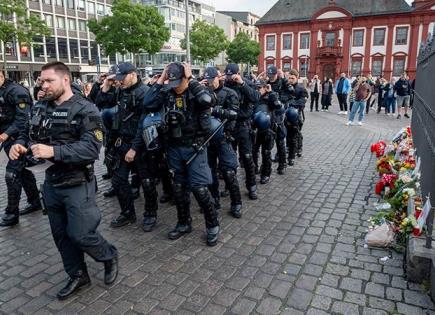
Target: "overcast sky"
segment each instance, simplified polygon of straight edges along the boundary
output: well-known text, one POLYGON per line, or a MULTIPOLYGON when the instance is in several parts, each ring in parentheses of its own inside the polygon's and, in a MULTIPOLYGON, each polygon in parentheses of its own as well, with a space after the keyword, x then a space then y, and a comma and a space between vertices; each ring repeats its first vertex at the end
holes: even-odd
MULTIPOLYGON (((216 10, 223 11, 249 11, 257 15, 261 16, 265 14, 278 0, 202 0, 202 2, 210 4, 214 6, 216 10)), ((405 0, 410 3, 414 0, 405 0)), ((323 1, 326 3, 326 0, 323 1)))

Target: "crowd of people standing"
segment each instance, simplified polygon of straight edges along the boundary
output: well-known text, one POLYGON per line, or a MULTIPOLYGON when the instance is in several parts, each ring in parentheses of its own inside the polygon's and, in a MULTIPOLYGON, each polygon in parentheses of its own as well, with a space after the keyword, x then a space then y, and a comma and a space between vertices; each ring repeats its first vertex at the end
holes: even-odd
POLYGON ((345 73, 341 73, 339 78, 335 82, 330 78, 325 77, 323 81, 320 81, 318 75, 314 75, 308 85, 310 97, 310 112, 319 111, 319 99, 321 104, 320 112, 328 112, 332 105, 333 95, 337 96, 339 107, 338 114, 348 116, 348 121, 345 125, 352 125, 356 115, 359 111, 358 124, 362 126, 364 116, 369 115, 370 108, 379 114, 384 109, 386 116, 394 116, 398 119, 404 118, 410 118, 409 111, 412 107, 413 103, 413 91, 415 84, 415 80, 411 81, 405 72, 397 80, 393 76, 389 81, 381 75, 375 80, 371 75, 363 76, 357 76, 353 81, 347 77, 345 73))

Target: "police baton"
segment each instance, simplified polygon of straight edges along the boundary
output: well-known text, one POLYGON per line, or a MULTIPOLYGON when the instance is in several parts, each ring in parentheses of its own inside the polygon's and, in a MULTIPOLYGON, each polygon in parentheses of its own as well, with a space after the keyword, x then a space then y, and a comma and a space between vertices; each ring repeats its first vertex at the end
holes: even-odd
POLYGON ((186 166, 190 164, 198 155, 205 147, 211 140, 223 127, 228 120, 229 119, 224 119, 222 122, 216 129, 201 145, 196 151, 189 159, 186 163, 186 166))

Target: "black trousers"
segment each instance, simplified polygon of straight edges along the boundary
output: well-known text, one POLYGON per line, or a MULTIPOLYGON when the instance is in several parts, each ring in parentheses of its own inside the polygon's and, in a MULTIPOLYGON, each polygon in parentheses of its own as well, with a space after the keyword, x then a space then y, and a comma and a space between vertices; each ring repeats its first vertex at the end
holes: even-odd
MULTIPOLYGON (((39 204, 39 192, 36 184, 36 180, 32 172, 25 168, 26 164, 25 157, 20 155, 20 158, 16 160, 9 160, 7 164, 6 167, 5 180, 7 188, 7 197, 8 203, 5 212, 8 214, 12 214, 19 215, 19 205, 22 188, 24 188, 27 198, 29 204, 39 204)), ((9 153, 14 141, 13 140, 4 141, 3 147, 8 158, 9 159, 9 153)))
POLYGON ((262 162, 261 164, 260 173, 262 177, 270 177, 272 170, 272 159, 271 152, 273 148, 274 143, 274 139, 275 133, 271 130, 264 130, 262 131, 258 131, 257 134, 256 139, 253 150, 254 163, 258 168, 258 160, 260 149, 261 149, 262 162))
POLYGON ((129 177, 130 173, 135 165, 135 161, 128 164, 125 160, 125 154, 127 153, 131 146, 130 144, 123 144, 116 148, 116 153, 115 153, 117 161, 116 166, 114 166, 112 181, 112 187, 115 189, 122 213, 127 214, 135 214, 134 200, 130 183, 129 182, 129 177))
POLYGON ((312 92, 310 94, 311 105, 310 103, 310 110, 313 111, 313 106, 315 103, 315 110, 318 111, 319 109, 319 95, 321 94, 312 92))
POLYGON ((343 94, 339 93, 341 94, 337 94, 338 101, 339 103, 340 111, 346 111, 348 110, 347 99, 347 94, 343 94))
POLYGON ((98 262, 102 262, 110 260, 117 256, 117 249, 103 238, 96 230, 100 222, 101 216, 100 211, 95 200, 95 178, 89 182, 67 188, 56 188, 46 181, 43 187, 45 203, 48 213, 52 234, 56 245, 61 255, 65 270, 71 278, 79 270, 87 269, 84 257, 84 253, 86 253, 98 262))
POLYGON ((246 123, 237 124, 233 134, 235 140, 233 143, 233 147, 236 152, 238 147, 238 152, 241 159, 245 170, 245 183, 248 190, 252 187, 256 185, 255 166, 253 161, 252 150, 252 143, 251 130, 246 121, 246 123))

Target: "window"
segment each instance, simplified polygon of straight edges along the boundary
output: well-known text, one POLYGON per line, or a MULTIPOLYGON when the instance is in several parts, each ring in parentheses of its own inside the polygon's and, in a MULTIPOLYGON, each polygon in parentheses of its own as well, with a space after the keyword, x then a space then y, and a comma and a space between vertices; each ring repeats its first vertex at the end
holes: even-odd
POLYGON ((69 9, 73 9, 75 8, 75 4, 74 0, 67 0, 67 8, 69 9))
POLYGON ((68 59, 67 41, 65 38, 58 38, 58 44, 59 58, 62 59, 68 59))
POLYGON ((34 57, 37 58, 43 58, 44 54, 44 47, 43 38, 39 36, 37 36, 32 39, 34 40, 33 47, 34 57))
POLYGON ((270 51, 275 50, 275 36, 273 35, 269 35, 267 36, 266 37, 266 50, 270 51))
POLYGON ((377 29, 374 29, 374 36, 373 45, 376 46, 384 46, 385 40, 385 28, 381 28, 377 29))
POLYGON ((78 63, 79 62, 78 57, 79 59, 78 45, 78 41, 75 39, 69 39, 70 50, 71 56, 71 62, 76 63, 78 63))
POLYGON ((359 75, 361 75, 362 64, 362 60, 360 59, 356 59, 358 60, 352 60, 351 69, 352 76, 355 77, 359 75))
POLYGON ((83 0, 78 0, 77 10, 78 9, 80 11, 85 11, 85 1, 83 0))
POLYGON ((57 58, 56 55, 56 51, 55 38, 53 37, 49 37, 47 38, 46 39, 46 44, 47 58, 57 58))
POLYGON ((104 6, 101 4, 97 4, 97 14, 102 16, 103 14, 104 16, 104 6))
POLYGON ((46 14, 45 17, 46 25, 49 27, 53 27, 53 16, 51 15, 46 14))
POLYGON ((372 61, 372 68, 371 70, 372 76, 378 77, 379 76, 382 74, 383 62, 383 60, 381 59, 376 59, 372 61))
POLYGON ((56 0, 55 2, 57 7, 58 6, 63 7, 64 6, 63 1, 64 0, 56 0))
POLYGON ((60 29, 65 29, 65 19, 62 17, 57 16, 56 18, 57 22, 57 28, 60 29))
POLYGON ((309 47, 310 34, 306 33, 307 34, 301 34, 300 39, 301 44, 300 45, 300 49, 309 49, 310 45, 309 47))
POLYGON ((91 2, 88 2, 88 13, 94 15, 95 13, 95 3, 91 2))
POLYGON ((79 30, 85 32, 86 30, 86 21, 84 20, 79 20, 79 30))
POLYGON ((398 45, 406 45, 407 43, 408 31, 408 27, 397 27, 396 30, 396 35, 395 44, 398 45))
POLYGON ((401 58, 396 57, 393 62, 393 76, 401 76, 405 71, 405 58, 403 57, 399 57, 401 58))
POLYGON ((330 47, 334 47, 335 45, 335 35, 337 35, 333 32, 328 32, 327 34, 326 32, 325 39, 325 46, 330 47))
POLYGON ((282 69, 283 67, 283 71, 290 71, 291 69, 291 65, 290 61, 284 61, 283 64, 282 69))
POLYGON ((51 0, 43 0, 43 3, 49 5, 51 5, 51 0))
POLYGON ((76 30, 76 23, 75 19, 69 18, 68 19, 69 30, 76 30))
POLYGON ((88 63, 89 57, 89 46, 87 41, 80 40, 80 47, 82 63, 88 63))
POLYGON ((362 47, 363 45, 364 34, 364 30, 354 30, 353 35, 353 47, 362 47))
POLYGON ((308 61, 306 60, 301 60, 300 63, 300 69, 299 71, 300 77, 308 77, 308 61))
POLYGON ((290 34, 284 34, 283 37, 283 48, 284 50, 288 50, 292 49, 292 35, 290 34))

